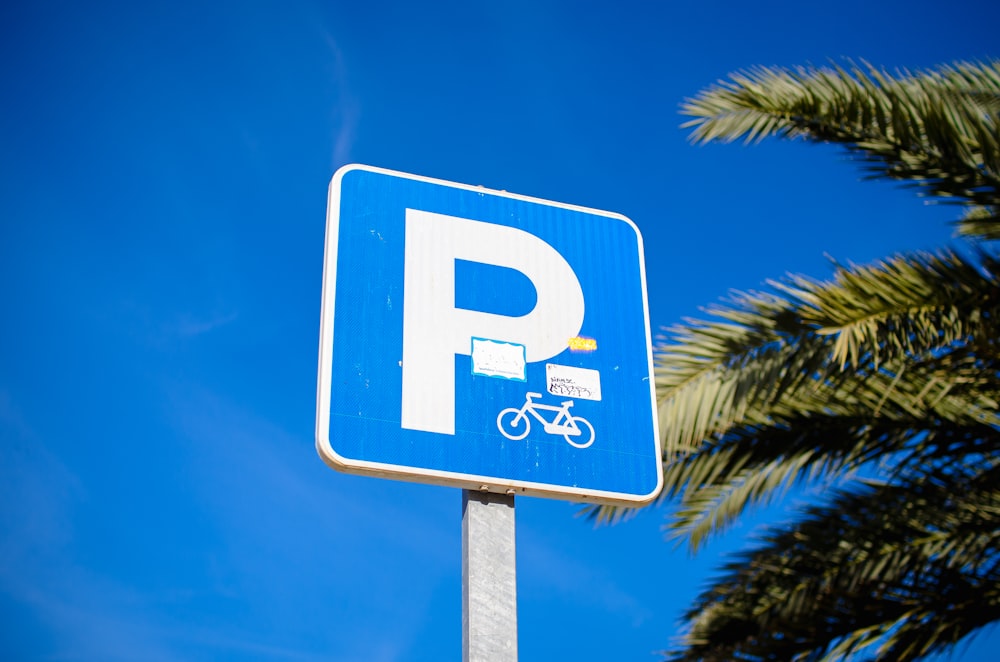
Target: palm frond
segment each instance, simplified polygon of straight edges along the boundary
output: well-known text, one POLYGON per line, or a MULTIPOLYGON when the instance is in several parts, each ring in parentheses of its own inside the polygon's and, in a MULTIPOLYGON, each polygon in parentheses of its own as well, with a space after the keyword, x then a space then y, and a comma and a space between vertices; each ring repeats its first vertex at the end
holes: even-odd
POLYGON ((856 492, 839 492, 829 505, 810 507, 797 525, 768 534, 761 548, 738 556, 687 614, 691 625, 670 660, 760 659, 812 659, 836 659, 869 645, 879 645, 879 659, 913 659, 952 643, 1000 615, 1000 491, 997 487, 997 460, 993 458, 982 471, 967 470, 913 479, 898 485, 870 483, 856 492))
MULTIPOLYGON (((769 283, 769 291, 734 295, 730 301, 709 310, 709 320, 685 320, 656 350, 656 365, 665 483, 660 499, 676 501, 668 531, 696 548, 707 537, 724 529, 751 505, 768 501, 789 486, 823 480, 828 500, 804 508, 793 523, 765 534, 759 547, 737 556, 687 613, 688 628, 669 660, 834 660, 870 647, 878 659, 912 660, 949 646, 1000 617, 1000 257, 982 248, 971 257, 954 252, 902 255, 867 266, 837 265, 829 282, 794 276, 769 283)), ((921 193, 965 206, 958 233, 985 240, 1000 238, 1000 60, 891 74, 865 64, 795 69, 758 68, 738 73, 688 100, 683 108, 694 142, 745 140, 751 143, 773 136, 839 144, 860 159, 870 178, 888 178, 918 187, 921 193)), ((589 512, 600 521, 617 518, 628 511, 604 507, 589 512)))
MULTIPOLYGON (((673 338, 659 347, 656 358, 660 424, 663 436, 665 483, 660 499, 682 497, 673 531, 689 533, 694 547, 711 531, 721 530, 749 505, 766 500, 773 491, 799 480, 805 469, 820 473, 851 468, 945 423, 996 425, 1000 383, 1000 351, 993 340, 1000 336, 1000 270, 995 257, 980 253, 978 264, 956 253, 903 255, 868 267, 838 267, 833 280, 825 283, 794 276, 771 285, 785 296, 758 294, 734 295, 731 306, 709 309, 721 322, 692 321, 673 329, 673 338), (763 471, 766 481, 754 476, 763 471)), ((599 522, 614 521, 628 512, 609 505, 586 511, 599 522)))
POLYGON ((695 118, 681 125, 692 130, 694 142, 745 140, 752 143, 773 136, 839 144, 861 157, 870 175, 912 183, 929 195, 981 209, 974 223, 958 222, 960 233, 994 239, 1000 230, 1000 60, 981 63, 964 62, 916 73, 903 72, 895 76, 870 66, 807 68, 756 68, 736 73, 683 103, 681 113, 695 118))
POLYGON ((671 537, 685 539, 695 552, 708 536, 724 531, 751 504, 765 503, 794 484, 830 483, 829 476, 849 476, 852 471, 875 460, 891 457, 893 464, 887 475, 904 475, 946 457, 953 461, 964 456, 975 456, 1000 450, 1000 439, 995 412, 988 424, 977 421, 943 421, 918 413, 899 418, 833 415, 803 417, 788 420, 778 427, 736 429, 720 444, 665 468, 665 480, 681 498, 671 517, 669 527, 671 537))

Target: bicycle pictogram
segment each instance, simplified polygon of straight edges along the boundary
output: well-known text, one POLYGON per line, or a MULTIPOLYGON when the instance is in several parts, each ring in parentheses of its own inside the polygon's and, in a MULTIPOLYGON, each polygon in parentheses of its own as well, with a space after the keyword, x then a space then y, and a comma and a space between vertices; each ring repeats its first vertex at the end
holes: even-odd
POLYGON ((520 409, 511 407, 501 411, 497 418, 497 427, 504 436, 515 441, 525 438, 530 433, 531 421, 529 414, 542 423, 545 433, 563 436, 567 443, 577 448, 587 448, 594 442, 595 436, 594 428, 589 421, 579 416, 572 416, 569 410, 574 404, 572 400, 563 401, 560 406, 548 405, 532 401, 543 396, 539 393, 528 392, 526 396, 526 401, 520 409), (558 412, 552 421, 546 421, 538 410, 558 412))

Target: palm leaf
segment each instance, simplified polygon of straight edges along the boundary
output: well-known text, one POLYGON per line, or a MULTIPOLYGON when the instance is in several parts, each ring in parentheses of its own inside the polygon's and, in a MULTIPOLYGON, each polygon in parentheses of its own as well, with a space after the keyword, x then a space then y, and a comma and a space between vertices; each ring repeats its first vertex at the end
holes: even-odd
POLYGON ((733 659, 773 659, 835 659, 869 645, 879 645, 879 659, 912 659, 951 644, 1000 615, 1000 576, 1000 491, 997 487, 997 459, 980 467, 913 478, 899 485, 869 483, 859 491, 838 493, 830 505, 811 507, 796 525, 767 535, 761 548, 738 556, 711 589, 703 593, 688 614, 691 626, 669 658, 677 660, 733 659))
MULTIPOLYGON (((795 276, 772 285, 786 296, 757 294, 735 295, 730 306, 709 310, 720 322, 691 321, 673 330, 673 337, 656 352, 660 424, 663 434, 665 485, 660 499, 682 497, 673 532, 688 533, 695 548, 712 531, 724 529, 748 505, 766 500, 772 493, 803 478, 853 468, 945 422, 973 425, 997 423, 998 364, 983 361, 990 353, 982 350, 1000 335, 1000 272, 995 258, 981 252, 978 264, 955 253, 903 255, 868 267, 839 267, 831 282, 818 282, 795 276)), ((612 521, 628 512, 608 505, 587 511, 599 521, 612 521)))
POLYGON ((957 223, 961 233, 986 238, 1000 238, 1000 60, 983 63, 960 63, 914 74, 904 72, 896 76, 869 66, 783 69, 779 68, 757 68, 739 72, 683 103, 682 113, 694 118, 681 126, 691 129, 694 142, 745 140, 753 143, 771 135, 839 144, 861 157, 869 174, 914 184, 931 196, 955 201, 978 210, 974 219, 964 218, 957 223))
MULTIPOLYGON (((805 508, 793 524, 767 532, 760 546, 737 556, 687 613, 687 631, 667 657, 676 660, 834 660, 868 649, 879 659, 910 660, 947 648, 1000 615, 1000 258, 984 248, 970 255, 953 252, 901 255, 869 266, 837 265, 829 282, 794 275, 769 284, 769 291, 737 295, 708 311, 709 320, 685 320, 656 349, 656 369, 665 481, 661 498, 677 502, 668 531, 695 548, 754 504, 766 502, 791 485, 823 480, 829 499, 805 508)), ((743 140, 753 142, 773 136, 839 144, 858 157, 870 178, 888 178, 918 187, 923 194, 964 205, 959 232, 986 240, 1000 238, 1000 60, 893 74, 867 66, 748 70, 704 91, 683 106, 695 142, 743 140)), ((629 512, 604 506, 589 512, 601 522, 629 512)))

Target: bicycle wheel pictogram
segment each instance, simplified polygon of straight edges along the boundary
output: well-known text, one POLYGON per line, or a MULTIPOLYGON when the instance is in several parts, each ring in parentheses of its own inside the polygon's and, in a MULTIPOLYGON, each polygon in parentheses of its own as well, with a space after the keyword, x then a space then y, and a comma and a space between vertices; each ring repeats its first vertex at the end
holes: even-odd
POLYGON ((507 438, 516 441, 524 438, 530 433, 530 419, 524 415, 522 411, 516 408, 508 408, 501 411, 497 418, 497 426, 500 432, 507 438))
POLYGON ((576 428, 576 431, 571 430, 562 434, 567 443, 577 448, 587 448, 594 442, 595 436, 594 429, 590 422, 583 418, 577 416, 569 419, 576 428))

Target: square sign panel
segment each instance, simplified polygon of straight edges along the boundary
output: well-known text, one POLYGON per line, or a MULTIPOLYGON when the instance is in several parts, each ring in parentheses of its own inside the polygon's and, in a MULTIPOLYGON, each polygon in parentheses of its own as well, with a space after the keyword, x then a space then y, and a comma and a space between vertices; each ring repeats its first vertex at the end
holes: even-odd
POLYGON ((331 181, 327 221, 317 407, 317 448, 324 461, 342 471, 476 489, 608 503, 643 504, 656 496, 662 482, 642 244, 637 227, 621 215, 358 165, 342 167, 331 181))

